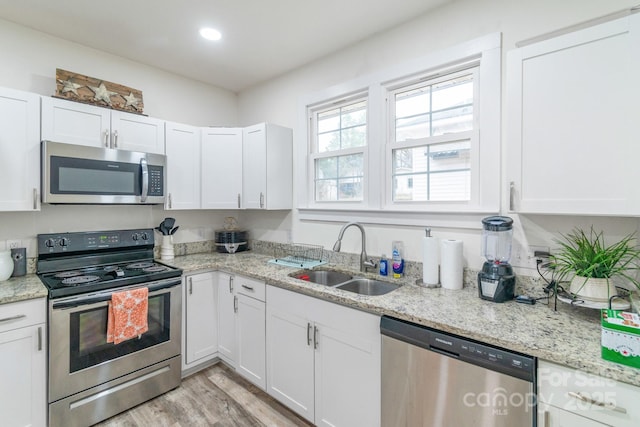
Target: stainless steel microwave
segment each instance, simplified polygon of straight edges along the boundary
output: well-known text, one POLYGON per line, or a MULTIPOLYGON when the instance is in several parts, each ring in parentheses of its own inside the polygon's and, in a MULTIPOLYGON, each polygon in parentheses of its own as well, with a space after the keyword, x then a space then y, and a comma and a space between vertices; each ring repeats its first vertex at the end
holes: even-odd
POLYGON ((77 145, 48 141, 41 141, 42 202, 53 204, 162 204, 165 200, 166 172, 166 156, 160 154, 144 153, 123 150, 77 145))

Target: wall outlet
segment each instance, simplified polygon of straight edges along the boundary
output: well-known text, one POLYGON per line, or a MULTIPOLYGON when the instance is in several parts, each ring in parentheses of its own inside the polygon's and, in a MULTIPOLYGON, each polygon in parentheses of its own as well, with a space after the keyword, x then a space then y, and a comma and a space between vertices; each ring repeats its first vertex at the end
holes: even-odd
POLYGON ((7 240, 6 242, 6 246, 7 250, 23 247, 22 245, 22 241, 20 240, 7 240))
POLYGON ((550 248, 546 246, 540 246, 532 245, 525 248, 518 246, 517 248, 514 244, 512 255, 511 265, 515 267, 537 269, 537 257, 534 255, 536 251, 541 252, 545 252, 550 253, 550 248))

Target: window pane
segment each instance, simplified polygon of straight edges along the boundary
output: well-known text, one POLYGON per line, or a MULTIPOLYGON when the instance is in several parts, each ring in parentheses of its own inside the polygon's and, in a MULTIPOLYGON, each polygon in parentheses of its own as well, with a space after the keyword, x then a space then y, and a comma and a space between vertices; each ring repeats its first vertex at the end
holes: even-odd
POLYGON ((367 130, 366 126, 367 114, 367 106, 366 101, 362 101, 351 104, 316 113, 317 127, 317 152, 324 152, 337 151, 350 148, 366 146, 366 138, 367 130))
POLYGON ((364 172, 364 158, 363 154, 353 154, 355 155, 340 156, 318 159, 315 162, 315 193, 316 201, 359 201, 363 199, 363 192, 362 183, 364 172))
POLYGON ((433 85, 432 101, 433 105, 432 110, 435 111, 443 110, 455 107, 473 104, 473 84, 472 75, 463 76, 433 85))
POLYGON ((432 134, 433 136, 465 131, 472 130, 473 126, 473 106, 467 106, 433 113, 432 134))
POLYGON ((469 200, 471 188, 470 183, 470 140, 428 145, 411 148, 397 149, 392 151, 393 201, 450 201, 469 200))
POLYGON ((360 147, 366 145, 366 126, 364 125, 359 126, 347 129, 344 130, 342 136, 342 144, 341 148, 345 149, 346 148, 360 147))
POLYGON ((339 150, 341 148, 340 135, 340 131, 336 131, 318 135, 318 152, 323 152, 339 150))
POLYGON ((403 119, 398 119, 396 122, 396 142, 400 142, 424 138, 430 136, 430 114, 425 114, 403 119))
POLYGON ((418 114, 426 113, 430 111, 430 87, 420 88, 420 89, 403 92, 396 95, 396 102, 395 106, 396 116, 398 118, 406 117, 418 114))

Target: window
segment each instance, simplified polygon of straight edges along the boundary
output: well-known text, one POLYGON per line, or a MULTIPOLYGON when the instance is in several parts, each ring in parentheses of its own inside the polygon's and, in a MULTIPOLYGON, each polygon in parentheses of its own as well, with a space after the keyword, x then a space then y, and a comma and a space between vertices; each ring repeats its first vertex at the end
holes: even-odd
POLYGON ((430 225, 477 227, 479 216, 498 212, 500 208, 500 165, 501 35, 495 33, 446 49, 354 79, 301 98, 301 128, 306 129, 307 150, 298 150, 298 206, 302 220, 341 220, 350 219, 383 224, 424 225, 426 213, 430 225))
POLYGON ((390 91, 388 98, 390 103, 389 116, 392 133, 390 142, 392 162, 391 178, 392 182, 392 202, 422 202, 469 201, 471 197, 471 142, 474 126, 474 106, 476 94, 474 83, 477 67, 473 69, 446 74, 436 79, 419 79, 418 83, 404 84, 390 91))
POLYGON ((313 162, 314 178, 314 193, 316 202, 346 202, 363 201, 364 153, 367 143, 367 104, 366 100, 344 102, 337 106, 333 105, 312 110, 311 122, 315 124, 314 128, 311 158, 313 162))

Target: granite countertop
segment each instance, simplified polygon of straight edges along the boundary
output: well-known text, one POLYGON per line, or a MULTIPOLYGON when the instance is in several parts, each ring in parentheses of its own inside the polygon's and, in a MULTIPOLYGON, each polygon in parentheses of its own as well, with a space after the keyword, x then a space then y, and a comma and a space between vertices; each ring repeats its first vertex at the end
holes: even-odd
MULTIPOLYGON (((640 370, 603 360, 600 354, 600 342, 601 330, 598 311, 575 307, 559 302, 557 312, 543 301, 533 305, 510 302, 499 304, 479 299, 476 286, 468 286, 461 290, 449 290, 441 288, 427 288, 415 285, 416 278, 407 277, 400 279, 382 278, 388 281, 395 281, 403 285, 399 289, 382 296, 366 296, 298 280, 288 276, 297 269, 266 262, 272 257, 249 251, 234 254, 204 253, 182 256, 164 262, 182 269, 186 274, 210 270, 220 270, 247 276, 262 280, 269 284, 380 315, 387 315, 534 356, 545 360, 630 384, 640 386, 640 370)), ((0 304, 47 296, 47 291, 35 274, 0 282, 0 304)), ((363 275, 356 269, 346 269, 342 266, 328 264, 319 268, 335 268, 357 275, 363 275)))

